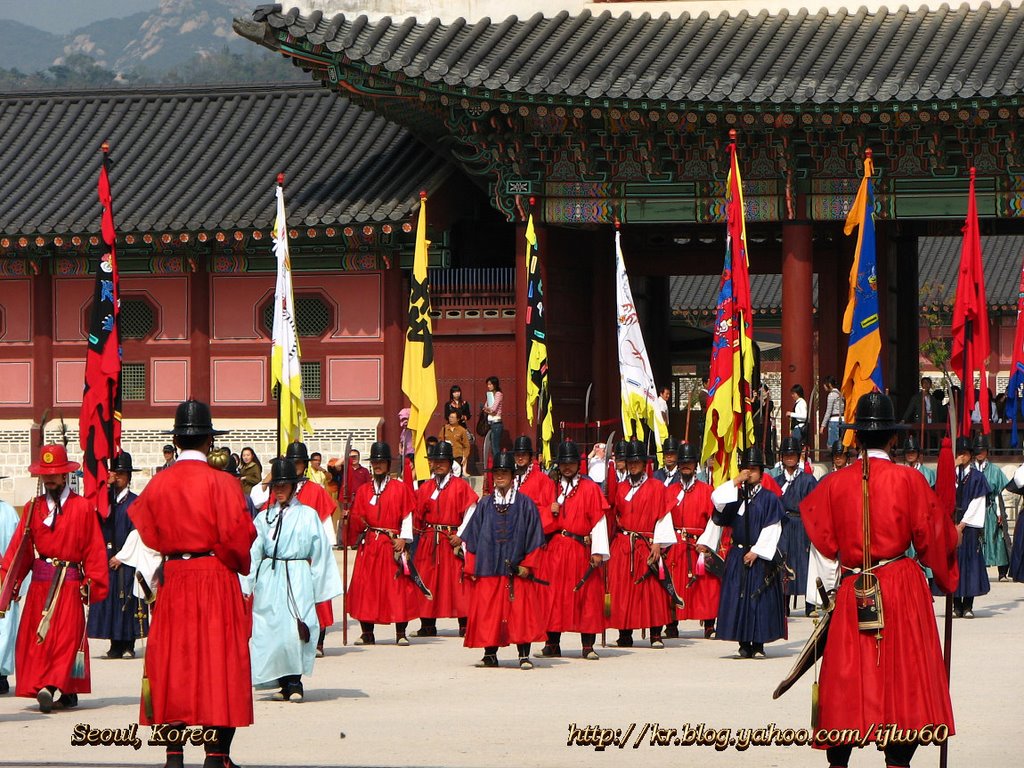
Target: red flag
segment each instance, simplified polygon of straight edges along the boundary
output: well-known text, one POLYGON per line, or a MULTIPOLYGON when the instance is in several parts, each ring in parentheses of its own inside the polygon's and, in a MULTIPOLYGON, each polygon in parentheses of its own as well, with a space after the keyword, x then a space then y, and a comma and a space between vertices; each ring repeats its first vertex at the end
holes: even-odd
POLYGON ((980 409, 982 432, 987 435, 990 431, 990 417, 987 372, 987 361, 990 354, 989 325, 985 294, 981 247, 975 193, 975 169, 971 167, 967 218, 963 230, 964 234, 952 322, 953 342, 951 361, 951 369, 960 376, 963 398, 958 435, 969 436, 971 429, 971 416, 976 400, 973 383, 975 371, 979 372, 979 395, 977 399, 980 409))
POLYGON ((936 472, 935 490, 940 500, 942 510, 952 518, 955 509, 956 501, 955 472, 955 461, 953 455, 952 443, 949 437, 944 437, 940 447, 936 472))
POLYGON ((84 495, 104 519, 109 515, 109 499, 107 485, 109 461, 120 452, 121 428, 121 338, 119 324, 119 284, 115 250, 115 233, 108 169, 108 145, 104 143, 98 187, 99 199, 103 209, 101 225, 102 242, 105 248, 97 267, 89 330, 83 398, 79 420, 80 446, 83 451, 83 475, 84 495))

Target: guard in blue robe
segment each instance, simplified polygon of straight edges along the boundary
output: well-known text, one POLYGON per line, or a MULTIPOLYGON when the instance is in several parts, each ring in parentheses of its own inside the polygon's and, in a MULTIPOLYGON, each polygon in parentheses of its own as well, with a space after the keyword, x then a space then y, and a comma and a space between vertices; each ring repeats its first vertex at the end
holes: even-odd
POLYGON ((680 447, 680 443, 674 438, 670 436, 663 441, 662 450, 663 466, 653 472, 653 478, 658 480, 666 487, 682 483, 681 475, 679 471, 678 462, 678 454, 680 447))
POLYGON ((301 479, 292 460, 275 458, 271 466, 271 503, 253 521, 258 533, 251 550, 251 568, 248 576, 240 576, 242 593, 252 598, 252 631, 249 645, 253 685, 260 687, 281 687, 273 696, 273 700, 300 702, 305 698, 301 677, 312 673, 317 650, 315 641, 320 629, 315 603, 331 600, 342 593, 341 579, 333 555, 333 548, 317 512, 296 500, 295 489, 301 479))
MULTIPOLYGON (((1018 521, 1015 528, 1009 563, 1008 577, 1016 582, 1024 583, 1024 526, 1018 521)), ((1015 472, 1005 487, 1007 491, 1024 497, 1024 463, 1015 472)))
POLYGON ((109 590, 105 599, 90 606, 87 633, 90 638, 110 640, 110 645, 105 657, 112 659, 135 658, 134 642, 148 634, 148 606, 133 593, 136 569, 119 561, 114 555, 120 551, 134 526, 128 515, 128 510, 138 496, 129 490, 133 470, 131 454, 122 451, 112 462, 109 478, 110 512, 106 519, 99 519, 100 527, 105 544, 109 570, 109 590))
MULTIPOLYGON (((958 587, 953 594, 953 615, 957 618, 974 618, 973 603, 976 596, 988 594, 990 587, 982 545, 982 537, 987 501, 991 488, 984 475, 971 464, 971 440, 962 436, 956 440, 956 507, 954 520, 961 537, 958 552, 960 576, 958 587)), ((932 594, 941 594, 934 585, 932 594)))
MULTIPOLYGON (((789 596, 798 596, 806 594, 810 552, 810 543, 800 516, 800 503, 817 485, 817 480, 800 466, 801 445, 795 437, 785 437, 781 444, 782 468, 771 474, 783 491, 782 504, 787 517, 779 547, 795 576, 786 586, 787 602, 789 596)), ((805 605, 805 612, 810 613, 812 605, 805 605)))
POLYGON ((787 636, 781 565, 777 555, 785 514, 781 501, 773 492, 763 490, 760 481, 764 460, 761 449, 754 447, 743 451, 739 462, 741 476, 714 489, 711 497, 716 509, 698 543, 700 553, 716 552, 720 540, 722 527, 730 527, 732 532, 731 544, 726 559, 717 622, 716 639, 738 641, 741 659, 765 655, 764 644, 787 636))
POLYGON ((989 461, 989 437, 981 434, 975 436, 972 448, 974 455, 974 467, 984 475, 991 489, 987 499, 985 521, 982 536, 982 548, 986 566, 997 568, 999 581, 1006 579, 1009 561, 1009 551, 1003 531, 1009 523, 1002 495, 1002 491, 1006 484, 1007 480, 1002 470, 989 461))
MULTIPOLYGON (((10 690, 7 676, 14 673, 15 649, 20 611, 20 601, 13 600, 3 618, 0 618, 0 694, 6 694, 10 690)), ((19 524, 19 518, 12 506, 0 500, 0 552, 6 550, 19 524)), ((27 588, 28 578, 22 586, 24 592, 27 588)))

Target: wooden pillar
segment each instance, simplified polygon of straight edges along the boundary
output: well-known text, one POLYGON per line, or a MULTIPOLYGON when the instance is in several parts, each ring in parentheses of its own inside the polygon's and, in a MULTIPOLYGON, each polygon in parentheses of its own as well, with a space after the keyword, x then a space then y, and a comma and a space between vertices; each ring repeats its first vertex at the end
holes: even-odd
POLYGON ((820 379, 832 374, 841 386, 845 365, 848 336, 842 332, 842 321, 848 300, 849 272, 852 262, 853 238, 843 237, 841 228, 836 227, 834 234, 833 247, 819 254, 817 262, 818 286, 818 321, 817 371, 820 379))
MULTIPOLYGON (((54 282, 52 274, 54 259, 42 259, 39 263, 39 273, 33 277, 31 298, 32 306, 31 314, 32 360, 32 411, 33 421, 38 421, 46 409, 54 407, 54 383, 53 342, 55 316, 54 311, 54 282)), ((37 444, 37 434, 32 434, 32 445, 37 444)))
MULTIPOLYGON (((784 222, 782 229, 782 374, 781 411, 785 413, 791 410, 792 402, 788 392, 794 384, 801 384, 809 401, 811 388, 814 382, 813 351, 813 225, 808 221, 784 222)), ((789 420, 783 417, 783 434, 789 434, 789 420)))
MULTIPOLYGON (((890 289, 895 300, 895 317, 893 321, 895 328, 893 381, 886 380, 886 385, 897 398, 897 414, 902 413, 909 403, 910 398, 919 390, 920 367, 918 351, 920 347, 919 331, 920 323, 918 240, 916 229, 910 223, 901 223, 894 239, 895 283, 890 289)), ((942 384, 936 383, 937 387, 945 388, 942 384)))
MULTIPOLYGON (((385 347, 383 379, 383 425, 380 430, 379 438, 389 443, 397 456, 400 433, 397 414, 406 404, 406 399, 401 387, 404 360, 405 334, 408 324, 408 290, 403 279, 403 274, 396 258, 395 263, 383 272, 382 286, 383 328, 385 347)), ((439 392, 439 402, 443 396, 439 392)))
POLYGON ((189 275, 190 325, 189 341, 190 345, 190 397, 210 404, 212 398, 210 341, 211 335, 211 306, 212 302, 209 266, 209 257, 196 255, 194 271, 189 275))
MULTIPOLYGON (((593 331, 592 360, 592 380, 594 385, 591 412, 593 420, 618 418, 620 412, 619 399, 617 348, 617 329, 615 317, 615 270, 614 251, 607 231, 601 231, 592 237, 591 264, 593 287, 591 300, 593 331)), ((602 439, 610 431, 602 427, 602 439)), ((621 436, 622 431, 620 427, 617 431, 621 436)))
POLYGON ((644 333, 655 381, 655 385, 658 390, 665 386, 671 387, 672 379, 671 328, 670 284, 669 278, 657 276, 647 276, 645 290, 647 294, 648 321, 644 328, 644 333))

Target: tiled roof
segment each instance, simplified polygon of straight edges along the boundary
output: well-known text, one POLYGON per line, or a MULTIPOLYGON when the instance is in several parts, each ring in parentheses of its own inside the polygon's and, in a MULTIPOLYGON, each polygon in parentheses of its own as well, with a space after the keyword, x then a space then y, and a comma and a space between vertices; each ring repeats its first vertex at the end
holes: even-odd
MULTIPOLYGON (((252 18, 359 64, 441 85, 531 95, 673 100, 684 102, 751 102, 802 103, 941 100, 1018 94, 1024 91, 1024 7, 1005 1, 994 8, 985 3, 973 10, 967 6, 887 10, 791 11, 710 15, 621 15, 562 12, 548 19, 539 13, 523 20, 513 15, 503 21, 458 19, 450 24, 415 19, 370 21, 364 16, 327 18, 319 10, 303 17, 297 8, 284 12, 281 5, 260 6, 252 18)), ((239 21, 235 27, 248 37, 259 38, 251 24, 239 21)))
MULTIPOLYGON (((918 241, 920 302, 924 305, 951 306, 954 301, 962 237, 920 237, 918 241)), ((1016 307, 1021 270, 1024 259, 1024 235, 982 237, 983 262, 987 300, 990 307, 1016 307)), ((716 307, 720 275, 672 277, 670 284, 670 305, 676 314, 710 314, 716 307)), ((758 312, 771 314, 781 310, 782 277, 777 274, 753 274, 751 278, 752 304, 758 312)), ((815 274, 813 286, 814 305, 817 306, 818 279, 815 274)))
POLYGON ((435 189, 451 171, 451 166, 402 128, 319 86, 233 86, 229 88, 160 88, 124 91, 5 95, 0 97, 0 227, 3 235, 94 232, 99 227, 100 210, 96 194, 101 142, 110 141, 115 220, 120 231, 190 231, 219 228, 270 229, 274 215, 274 186, 277 172, 284 172, 289 225, 295 227, 403 220, 417 207, 420 188, 435 189))

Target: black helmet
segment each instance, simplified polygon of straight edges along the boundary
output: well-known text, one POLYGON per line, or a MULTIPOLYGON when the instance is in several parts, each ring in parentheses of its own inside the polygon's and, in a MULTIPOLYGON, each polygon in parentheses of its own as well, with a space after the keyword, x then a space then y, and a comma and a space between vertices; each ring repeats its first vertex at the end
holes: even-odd
POLYGON ((971 439, 965 436, 961 436, 956 439, 955 444, 955 455, 958 456, 965 453, 971 453, 972 451, 971 439))
POLYGON ((836 440, 831 446, 830 451, 833 458, 840 455, 844 454, 845 450, 846 450, 841 440, 836 440))
POLYGON ((905 428, 896 422, 893 401, 886 395, 878 391, 867 393, 861 396, 857 403, 855 413, 855 421, 851 424, 840 425, 843 427, 860 432, 884 432, 897 430, 905 428))
POLYGON ((176 453, 176 447, 172 444, 164 444, 162 451, 164 453, 176 453))
POLYGON ((625 456, 626 461, 646 461, 648 458, 647 452, 643 443, 636 440, 631 440, 626 447, 625 456))
POLYGON ((282 484, 296 484, 302 479, 298 474, 294 463, 291 459, 285 458, 275 458, 271 464, 271 471, 270 486, 282 484))
POLYGON ((190 399, 177 405, 173 429, 166 433, 178 436, 206 436, 227 434, 227 432, 213 429, 210 407, 205 403, 194 399, 190 399))
POLYGON ((429 460, 436 460, 436 455, 437 447, 438 443, 436 442, 426 444, 426 458, 429 460))
POLYGON ((447 441, 441 441, 436 444, 433 457, 435 461, 454 461, 453 447, 451 443, 447 441))
POLYGON ((515 467, 514 457, 513 454, 507 451, 503 450, 496 456, 490 469, 492 472, 501 470, 514 471, 515 467))
POLYGON ((678 440, 671 436, 669 436, 663 441, 662 448, 662 453, 674 453, 678 454, 680 444, 678 440))
POLYGON ((752 446, 742 450, 739 456, 738 465, 740 469, 755 467, 763 469, 765 466, 765 461, 763 451, 758 446, 752 446))
POLYGON ((628 443, 623 440, 615 443, 614 448, 614 455, 616 459, 620 460, 624 460, 627 449, 628 443))
POLYGON ((700 460, 696 445, 689 442, 680 443, 677 453, 677 461, 681 464, 689 462, 699 463, 700 460))
POLYGON ((533 447, 531 438, 526 435, 520 435, 515 439, 512 450, 513 454, 518 453, 526 453, 533 454, 533 447))
POLYGON ((369 461, 383 461, 392 462, 392 454, 390 446, 388 443, 379 441, 372 443, 369 454, 369 461))
POLYGON ((579 463, 581 459, 578 447, 574 441, 566 440, 559 444, 555 460, 557 464, 568 463, 579 463))
POLYGON ((307 448, 304 443, 296 441, 291 443, 287 446, 284 458, 293 461, 299 461, 308 462, 309 458, 307 448))
POLYGON ((121 451, 112 461, 110 465, 110 472, 116 472, 133 473, 133 468, 132 458, 131 454, 125 451, 121 451))
POLYGON ((974 438, 972 446, 972 452, 976 455, 982 451, 986 451, 990 449, 990 442, 988 436, 983 434, 977 434, 974 438))
POLYGON ((904 445, 904 453, 912 452, 916 452, 920 453, 921 450, 919 441, 916 433, 912 432, 908 435, 904 445))
POLYGON ((783 438, 780 444, 780 454, 799 454, 801 451, 801 441, 792 436, 788 436, 783 438))

